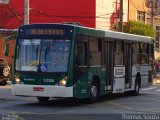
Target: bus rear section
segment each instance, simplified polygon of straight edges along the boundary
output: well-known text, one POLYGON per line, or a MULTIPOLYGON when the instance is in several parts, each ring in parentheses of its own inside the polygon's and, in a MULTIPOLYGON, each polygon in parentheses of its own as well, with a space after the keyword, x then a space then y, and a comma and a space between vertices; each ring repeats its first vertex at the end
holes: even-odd
POLYGON ((19 28, 16 44, 14 60, 14 66, 12 72, 12 77, 13 81, 12 88, 12 94, 19 96, 36 96, 39 101, 45 101, 49 99, 49 97, 73 97, 73 92, 72 73, 71 75, 72 67, 72 55, 73 49, 72 45, 73 33, 73 27, 69 26, 53 24, 52 25, 42 24, 36 25, 26 25, 19 28))

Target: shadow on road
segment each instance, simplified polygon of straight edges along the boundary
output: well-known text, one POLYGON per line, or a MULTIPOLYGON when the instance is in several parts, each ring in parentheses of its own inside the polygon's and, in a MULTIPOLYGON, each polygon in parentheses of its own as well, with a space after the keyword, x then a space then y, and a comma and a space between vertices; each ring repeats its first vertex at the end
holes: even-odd
MULTIPOLYGON (((86 106, 91 104, 88 99, 83 99, 83 100, 71 98, 54 98, 52 99, 51 99, 47 102, 46 103, 42 103, 38 102, 38 101, 33 103, 32 101, 32 103, 20 104, 17 106, 30 106, 45 107, 58 107, 56 108, 60 107, 58 108, 64 107, 62 108, 67 107, 67 108, 70 107, 75 107, 82 106, 86 106)), ((99 102, 98 100, 95 104, 99 103, 103 103, 104 102, 116 100, 124 98, 128 98, 128 97, 132 98, 133 96, 133 98, 137 97, 129 94, 108 94, 110 95, 103 96, 99 98, 99 102)), ((147 94, 142 93, 137 96, 147 96, 147 94)))

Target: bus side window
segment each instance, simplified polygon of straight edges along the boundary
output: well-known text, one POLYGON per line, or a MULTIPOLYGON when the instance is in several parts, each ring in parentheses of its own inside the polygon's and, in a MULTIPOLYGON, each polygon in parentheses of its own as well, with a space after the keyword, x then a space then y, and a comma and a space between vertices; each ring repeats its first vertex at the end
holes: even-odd
POLYGON ((133 58, 132 63, 133 65, 138 64, 140 64, 140 47, 139 43, 133 43, 132 46, 132 51, 133 49, 132 53, 133 51, 132 56, 133 58))
POLYGON ((115 65, 124 65, 124 57, 123 59, 124 50, 123 46, 124 46, 123 42, 119 41, 116 41, 115 46, 115 54, 114 52, 115 56, 115 65))
POLYGON ((89 64, 92 65, 101 65, 102 63, 102 58, 101 60, 102 55, 101 50, 102 52, 102 40, 97 38, 91 37, 89 37, 89 64))
POLYGON ((140 52, 141 56, 141 64, 148 64, 148 57, 147 48, 147 44, 146 43, 142 43, 140 44, 140 48, 141 54, 140 52))
POLYGON ((86 54, 87 53, 86 49, 87 51, 86 47, 86 43, 84 42, 77 42, 76 49, 76 54, 75 52, 76 58, 76 65, 86 65, 86 54))

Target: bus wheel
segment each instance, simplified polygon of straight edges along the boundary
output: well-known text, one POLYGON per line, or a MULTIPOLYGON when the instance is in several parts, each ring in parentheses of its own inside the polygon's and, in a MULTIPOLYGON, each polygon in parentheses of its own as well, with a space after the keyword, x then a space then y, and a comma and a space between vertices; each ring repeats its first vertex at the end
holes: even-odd
POLYGON ((91 85, 91 89, 90 98, 90 103, 93 103, 97 101, 98 99, 98 85, 96 81, 93 81, 91 85))
POLYGON ((50 97, 37 97, 38 101, 42 103, 47 102, 48 102, 49 98, 50 97))
POLYGON ((10 75, 10 68, 7 66, 3 68, 3 74, 6 78, 7 77, 10 75))

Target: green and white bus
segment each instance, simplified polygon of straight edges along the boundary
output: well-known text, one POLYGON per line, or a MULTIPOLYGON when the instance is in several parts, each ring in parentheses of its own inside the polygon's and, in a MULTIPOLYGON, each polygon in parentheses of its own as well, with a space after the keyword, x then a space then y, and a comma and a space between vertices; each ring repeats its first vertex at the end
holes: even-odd
POLYGON ((152 83, 153 47, 153 42, 152 38, 143 36, 124 33, 119 32, 99 30, 76 25, 66 24, 32 24, 28 25, 24 25, 19 28, 15 48, 15 53, 13 57, 12 74, 12 93, 17 96, 35 96, 41 102, 45 102, 49 100, 49 98, 56 97, 71 97, 80 99, 89 98, 90 101, 95 102, 99 96, 105 95, 111 93, 121 93, 128 92, 138 94, 141 87, 146 87, 152 83))

